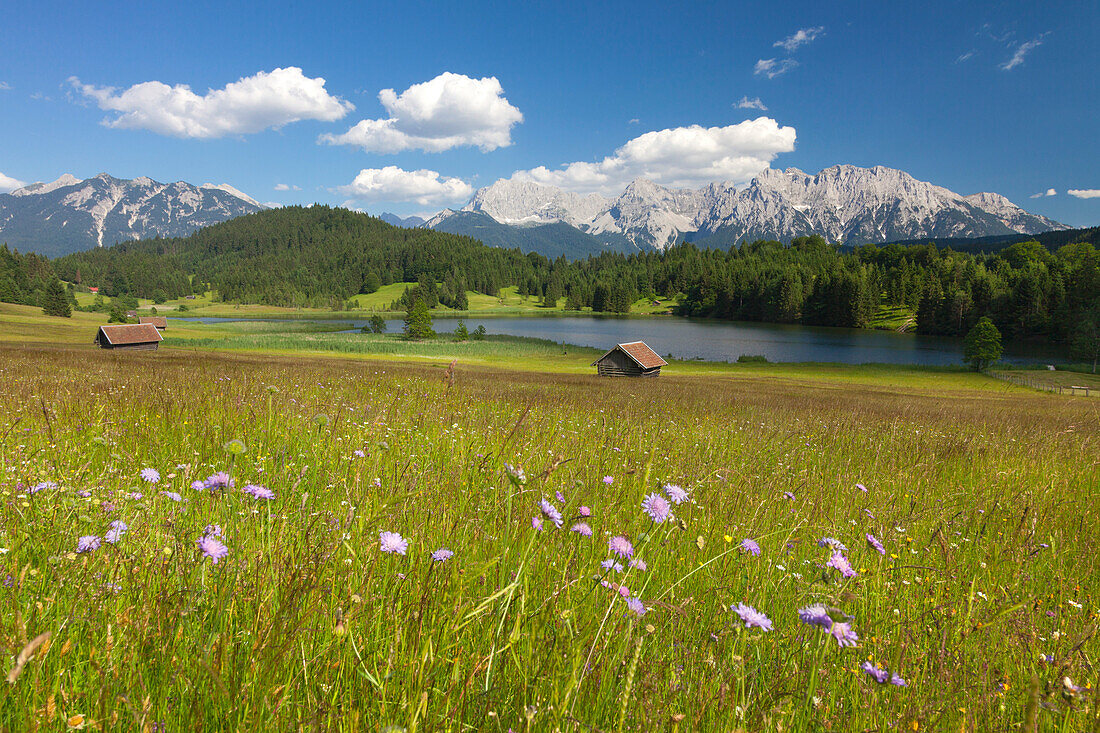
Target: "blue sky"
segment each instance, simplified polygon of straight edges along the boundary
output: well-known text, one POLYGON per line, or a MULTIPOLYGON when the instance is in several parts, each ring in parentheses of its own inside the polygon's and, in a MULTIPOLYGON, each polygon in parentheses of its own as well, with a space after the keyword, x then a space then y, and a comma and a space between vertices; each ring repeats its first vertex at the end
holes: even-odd
POLYGON ((1025 208, 1075 226, 1100 225, 1100 75, 1095 50, 1100 4, 1088 2, 912 3, 345 3, 60 3, 9 3, 0 34, 0 187, 74 174, 229 183, 263 202, 351 204, 368 211, 427 212, 462 204, 472 190, 513 174, 582 191, 612 192, 637 174, 671 185, 698 185, 721 177, 743 184, 764 166, 815 171, 839 163, 896 167, 960 193, 996 190, 1025 208))

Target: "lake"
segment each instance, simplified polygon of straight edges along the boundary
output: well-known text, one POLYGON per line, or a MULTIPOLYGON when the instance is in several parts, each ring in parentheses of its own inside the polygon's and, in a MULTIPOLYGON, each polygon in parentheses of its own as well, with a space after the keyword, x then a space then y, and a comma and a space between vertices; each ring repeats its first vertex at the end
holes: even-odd
MULTIPOLYGON (((499 317, 463 318, 471 332, 481 323, 489 333, 533 337, 583 346, 609 348, 617 343, 643 340, 659 354, 679 359, 700 359, 710 361, 736 361, 740 355, 763 355, 771 362, 801 362, 880 363, 930 365, 957 365, 961 363, 962 339, 915 335, 884 331, 659 317, 646 318, 586 316, 499 317)), ((1049 363, 1061 360, 1056 351, 1007 343, 1003 361, 1024 364, 1049 363)), ((349 331, 356 331, 367 322, 366 318, 351 317, 303 321, 311 323, 347 325, 349 331)), ((434 327, 438 333, 454 331, 458 318, 435 318, 434 327)), ((179 319, 207 323, 258 319, 199 317, 179 319)), ((387 318, 387 332, 394 333, 403 330, 403 318, 387 318)))

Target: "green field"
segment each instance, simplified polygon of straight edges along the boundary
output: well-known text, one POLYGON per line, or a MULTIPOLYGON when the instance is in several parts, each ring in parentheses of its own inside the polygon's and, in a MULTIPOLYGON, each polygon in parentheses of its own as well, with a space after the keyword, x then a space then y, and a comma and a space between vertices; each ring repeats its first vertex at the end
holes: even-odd
POLYGON ((303 324, 241 323, 171 328, 159 352, 104 352, 87 343, 102 315, 50 320, 20 306, 0 306, 0 485, 6 507, 0 529, 4 645, 18 673, 0 703, 0 729, 61 729, 65 722, 105 730, 288 729, 494 730, 1090 730, 1097 722, 1096 636, 1100 571, 1094 526, 1100 471, 1100 402, 1037 392, 964 371, 879 366, 672 363, 659 380, 602 380, 590 375, 591 351, 520 338, 456 344, 303 330, 303 324), (690 498, 656 523, 640 506, 666 484, 681 485, 690 498), (827 630, 800 622, 798 608, 824 603, 837 636, 854 632, 859 641, 842 648, 827 630), (215 524, 228 554, 216 563, 196 543, 215 524), (822 537, 843 542, 855 576, 842 577, 822 537), (746 627, 733 607, 742 602, 765 614, 773 628, 746 627), (406 555, 380 551, 379 532, 398 532, 408 543, 406 555), (611 536, 627 537, 644 569, 609 551, 611 536), (215 491, 191 486, 223 470, 235 486, 215 491), (908 686, 875 683, 864 666, 896 672, 908 686), (126 523, 126 533, 107 542, 112 520, 126 523), (275 498, 253 498, 246 485, 263 485, 275 498), (79 553, 81 537, 97 537, 99 548, 79 553), (455 552, 445 562, 430 559, 440 547, 455 552), (885 555, 869 547, 867 533, 883 543, 885 555), (583 520, 592 537, 569 530, 583 520))

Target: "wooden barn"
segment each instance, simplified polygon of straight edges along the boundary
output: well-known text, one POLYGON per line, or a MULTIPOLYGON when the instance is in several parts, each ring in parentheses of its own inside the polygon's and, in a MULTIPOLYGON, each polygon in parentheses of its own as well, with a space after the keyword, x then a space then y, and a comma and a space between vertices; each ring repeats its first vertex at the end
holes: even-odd
POLYGON ((152 324, 159 330, 164 331, 167 327, 167 318, 162 316, 143 316, 139 318, 139 324, 152 324))
POLYGON ((620 376, 653 377, 659 376, 661 367, 668 365, 663 359, 642 341, 618 344, 591 364, 597 367, 599 376, 620 376))
POLYGON ((111 349, 150 350, 156 350, 163 338, 155 325, 148 323, 142 324, 112 324, 101 326, 95 339, 95 343, 102 348, 111 349))

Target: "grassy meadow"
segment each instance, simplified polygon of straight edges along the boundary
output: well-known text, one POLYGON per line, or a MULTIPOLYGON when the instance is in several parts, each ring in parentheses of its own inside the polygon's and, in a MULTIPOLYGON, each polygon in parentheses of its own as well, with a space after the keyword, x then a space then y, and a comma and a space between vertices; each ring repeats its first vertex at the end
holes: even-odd
POLYGON ((1096 490, 1100 483, 1100 402, 1026 390, 979 375, 892 367, 674 364, 660 380, 601 380, 565 365, 511 370, 447 359, 333 351, 324 359, 284 353, 262 339, 350 336, 219 330, 221 339, 257 338, 254 350, 221 351, 202 328, 174 330, 196 341, 147 353, 103 353, 74 336, 67 346, 52 326, 5 307, 0 324, 0 485, 5 507, 0 523, 0 635, 12 670, 0 700, 0 730, 196 730, 820 730, 1087 731, 1099 726, 1096 663, 1099 581, 1096 490))

